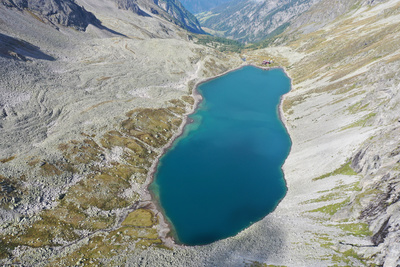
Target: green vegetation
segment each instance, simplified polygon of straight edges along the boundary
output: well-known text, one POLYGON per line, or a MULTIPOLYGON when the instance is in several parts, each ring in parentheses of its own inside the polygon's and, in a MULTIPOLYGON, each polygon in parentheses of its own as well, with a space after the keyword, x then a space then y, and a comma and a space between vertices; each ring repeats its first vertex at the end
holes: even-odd
POLYGON ((231 52, 240 53, 244 47, 245 46, 241 43, 237 41, 221 37, 217 37, 209 35, 196 35, 197 40, 196 43, 210 47, 215 48, 222 52, 231 52))
POLYGON ((335 264, 332 266, 344 266, 342 265, 343 263, 347 264, 345 266, 359 266, 360 263, 366 266, 365 260, 356 253, 353 249, 350 249, 340 254, 336 254, 332 255, 332 260, 335 264), (353 261, 356 260, 356 262, 353 261))
POLYGON ((218 16, 218 14, 214 14, 210 11, 206 11, 206 12, 199 13, 195 15, 198 20, 201 23, 199 24, 204 24, 204 22, 211 18, 215 16, 218 16))
MULTIPOLYGON (((156 156, 155 149, 165 145, 182 122, 181 115, 185 112, 186 108, 194 103, 194 98, 187 96, 180 99, 174 99, 168 102, 169 107, 157 109, 144 108, 132 110, 126 114, 127 118, 119 126, 119 131, 110 131, 97 138, 94 134, 81 133, 83 140, 73 140, 60 144, 58 148, 64 160, 49 162, 36 157, 28 159, 27 165, 32 172, 36 172, 42 176, 53 176, 79 174, 85 177, 69 188, 67 192, 60 196, 56 207, 43 211, 37 220, 26 226, 19 225, 17 233, 10 235, 0 235, 0 258, 8 257, 13 249, 18 246, 27 246, 35 248, 62 245, 66 242, 78 242, 81 238, 79 231, 93 234, 88 243, 83 244, 65 258, 57 258, 50 264, 75 265, 78 259, 86 264, 90 262, 97 263, 97 259, 119 254, 131 244, 141 249, 151 246, 163 246, 157 228, 157 216, 151 211, 143 208, 131 211, 119 227, 116 223, 115 209, 125 209, 131 207, 138 199, 138 194, 134 192, 128 193, 133 183, 138 184, 144 184, 151 162, 156 156), (122 150, 118 161, 110 160, 106 165, 97 163, 104 161, 106 154, 116 149, 122 150), (100 212, 92 214, 88 211, 96 207, 100 212), (116 226, 118 230, 111 230, 116 226)), ((0 183, 13 189, 5 196, 0 195, 1 204, 7 204, 7 198, 18 197, 22 192, 18 184, 5 177, 0 176, 0 183)))
POLYGON ((294 105, 302 103, 307 98, 303 95, 298 95, 293 97, 288 98, 290 97, 285 98, 282 104, 283 111, 287 113, 288 112, 290 112, 290 110, 294 105))
POLYGON ((259 42, 253 43, 246 47, 249 49, 254 49, 252 50, 265 48, 269 46, 276 40, 280 37, 279 35, 283 33, 290 25, 290 24, 291 23, 287 22, 281 25, 273 31, 263 40, 259 42))
POLYGON ((364 105, 363 106, 361 102, 358 102, 354 104, 347 108, 348 112, 351 114, 355 114, 361 111, 367 110, 366 109, 369 105, 369 103, 368 103, 364 105))
POLYGON ((357 174, 350 166, 351 162, 350 160, 348 161, 337 169, 332 172, 328 173, 312 179, 312 181, 315 181, 323 179, 331 176, 338 175, 357 175, 357 174))
POLYGON ((341 131, 355 127, 363 127, 368 126, 368 122, 377 115, 375 114, 377 113, 370 113, 366 115, 362 118, 362 119, 351 124, 347 126, 342 128, 341 131))
POLYGON ((334 192, 327 194, 315 199, 311 199, 303 202, 301 204, 317 203, 322 202, 330 201, 339 199, 344 196, 344 193, 340 191, 336 192, 334 192))
POLYGON ((341 223, 343 224, 335 225, 336 226, 354 236, 362 237, 371 236, 372 234, 372 233, 369 229, 369 225, 365 223, 341 223))
POLYGON ((194 105, 195 101, 193 97, 191 96, 182 96, 182 100, 191 105, 194 105))
POLYGON ((6 163, 13 160, 14 158, 15 160, 15 156, 10 156, 12 157, 1 159, 0 158, 0 163, 6 163))
POLYGON ((329 215, 333 215, 340 209, 349 203, 350 199, 348 198, 342 202, 332 204, 321 207, 310 211, 308 212, 320 212, 325 213, 329 215))
POLYGON ((149 227, 153 226, 156 222, 154 214, 149 210, 143 209, 139 209, 130 213, 126 218, 121 224, 123 226, 134 226, 149 227))

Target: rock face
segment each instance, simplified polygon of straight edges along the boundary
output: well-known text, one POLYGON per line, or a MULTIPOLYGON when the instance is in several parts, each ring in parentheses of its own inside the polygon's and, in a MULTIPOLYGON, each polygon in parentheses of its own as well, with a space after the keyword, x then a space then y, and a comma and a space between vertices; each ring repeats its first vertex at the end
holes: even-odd
POLYGON ((116 1, 118 8, 126 10, 129 10, 139 15, 148 15, 143 11, 141 10, 136 2, 132 0, 116 0, 116 1))
MULTIPOLYGON (((309 184, 307 193, 318 192, 318 197, 299 206, 306 214, 319 220, 318 225, 329 225, 343 229, 348 233, 335 243, 329 234, 330 246, 334 251, 349 255, 347 264, 371 266, 400 266, 400 243, 400 178, 399 106, 400 100, 399 45, 396 40, 400 35, 397 18, 400 11, 398 1, 386 1, 322 1, 294 20, 286 32, 277 37, 273 45, 281 45, 285 47, 271 47, 264 50, 278 58, 286 54, 288 71, 293 79, 294 87, 283 104, 290 133, 293 138, 293 148, 285 166, 290 191, 291 176, 294 190, 296 177, 300 176, 303 184, 309 184), (302 155, 305 166, 309 156, 309 167, 298 168, 291 173, 290 168, 297 155, 302 155), (327 191, 319 189, 311 190, 313 186, 319 187, 318 180, 333 185, 327 191), (335 161, 342 163, 327 168, 326 173, 318 173, 313 176, 306 173, 324 169, 335 161), (316 146, 312 150, 313 155, 306 152, 312 145, 316 146), (353 180, 353 188, 349 190, 348 183, 353 180), (335 190, 335 184, 341 189, 341 193, 335 190)), ((322 233, 333 230, 328 226, 322 233)), ((321 247, 326 246, 321 239, 321 247)), ((290 192, 286 198, 292 197, 290 192)))
POLYGON ((191 32, 196 33, 204 33, 200 25, 195 16, 185 9, 185 8, 179 1, 175 0, 114 0, 117 4, 118 8, 131 11, 137 14, 144 16, 160 16, 191 32))
POLYGON ((200 21, 202 26, 211 29, 213 33, 217 34, 221 36, 245 42, 253 42, 262 40, 272 35, 280 34, 288 25, 293 18, 307 10, 314 4, 320 0, 286 0, 282 1, 270 0, 261 1, 247 0, 236 0, 224 4, 209 11, 197 15, 200 21))
POLYGON ((52 23, 57 25, 61 25, 74 28, 80 30, 85 30, 89 24, 97 23, 95 16, 80 6, 76 4, 74 0, 43 0, 39 1, 31 0, 6 0, 2 2, 5 6, 17 8, 20 10, 27 10, 32 12, 40 18, 48 21, 52 23))
POLYGON ((385 1, 386 0, 373 0, 375 1, 367 0, 360 1, 358 0, 351 0, 347 1, 341 0, 336 0, 334 1, 321 1, 310 7, 310 9, 300 15, 291 21, 290 25, 285 33, 286 38, 291 33, 298 31, 297 34, 302 34, 316 31, 321 28, 325 26, 340 16, 348 12, 352 9, 356 9, 367 6, 371 5, 375 5, 385 1))
POLYGON ((154 3, 160 7, 165 11, 174 19, 177 24, 190 31, 194 33, 204 33, 196 17, 188 11, 185 8, 178 0, 154 0, 154 3))
MULTIPOLYGON (((6 0, 2 2, 6 7, 15 8, 29 11, 39 19, 49 22, 54 25, 60 25, 74 28, 78 30, 84 31, 89 24, 100 25, 99 20, 91 13, 87 11, 73 0, 44 0, 40 1, 28 0, 6 0)), ((148 0, 113 0, 119 9, 128 10, 140 16, 160 16, 171 21, 189 31, 196 33, 204 33, 199 24, 195 16, 185 9, 179 1, 173 0, 162 0, 158 1, 148 0)))

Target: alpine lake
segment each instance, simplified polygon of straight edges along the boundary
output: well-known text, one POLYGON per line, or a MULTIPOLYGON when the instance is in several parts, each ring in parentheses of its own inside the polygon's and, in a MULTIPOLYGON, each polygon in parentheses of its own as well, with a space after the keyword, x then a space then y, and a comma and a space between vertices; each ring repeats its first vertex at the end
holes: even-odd
POLYGON ((195 113, 189 116, 190 123, 186 125, 183 133, 160 159, 154 178, 150 188, 169 223, 176 242, 187 245, 202 245, 233 236, 261 219, 274 210, 285 195, 287 190, 282 170, 282 166, 290 151, 291 140, 279 116, 279 105, 281 96, 290 90, 290 80, 281 69, 265 70, 251 66, 247 66, 201 84, 197 89, 203 98, 195 113))

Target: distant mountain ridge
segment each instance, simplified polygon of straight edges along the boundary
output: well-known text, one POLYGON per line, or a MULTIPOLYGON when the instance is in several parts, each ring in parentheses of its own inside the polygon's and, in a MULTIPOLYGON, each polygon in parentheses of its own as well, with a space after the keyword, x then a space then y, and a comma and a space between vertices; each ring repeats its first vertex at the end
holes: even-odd
POLYGON ((202 29, 196 17, 185 8, 182 4, 182 3, 177 0, 154 0, 154 3, 165 11, 173 18, 174 18, 177 23, 177 24, 190 31, 196 33, 205 33, 202 29))
MULTIPOLYGON (((89 24, 100 25, 100 21, 92 13, 88 11, 73 0, 43 0, 39 1, 33 0, 3 0, 2 4, 9 8, 15 8, 21 11, 27 11, 44 22, 47 21, 54 25, 60 25, 74 28, 84 32, 89 24)), ((115 3, 119 9, 127 10, 141 16, 159 16, 189 31, 196 33, 204 33, 200 25, 195 16, 185 9, 183 5, 179 1, 175 0, 109 0, 115 3)))
POLYGON ((184 7, 188 10, 194 14, 206 11, 208 11, 222 4, 233 0, 180 0, 184 7))
POLYGON ((209 11, 196 15, 200 21, 202 26, 211 29, 216 35, 237 40, 243 42, 254 42, 262 40, 266 38, 272 34, 276 34, 281 32, 289 25, 291 20, 300 14, 306 11, 312 6, 321 0, 284 0, 280 1, 274 0, 257 1, 253 0, 234 0, 234 1, 223 4, 209 11))

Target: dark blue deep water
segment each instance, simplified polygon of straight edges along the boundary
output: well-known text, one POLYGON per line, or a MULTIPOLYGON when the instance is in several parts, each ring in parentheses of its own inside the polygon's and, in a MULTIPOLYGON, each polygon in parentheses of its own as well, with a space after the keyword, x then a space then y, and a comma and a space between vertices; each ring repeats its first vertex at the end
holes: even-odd
POLYGON ((278 115, 278 107, 281 96, 290 90, 290 80, 281 69, 275 69, 267 71, 248 66, 202 84, 197 88, 204 98, 196 113, 190 116, 195 121, 186 126, 184 134, 176 140, 172 148, 161 158, 153 183, 150 188, 158 200, 166 216, 173 227, 173 231, 178 242, 189 245, 201 245, 235 235, 255 222, 261 219, 273 210, 286 193, 286 187, 281 167, 289 153, 291 141, 278 115))

